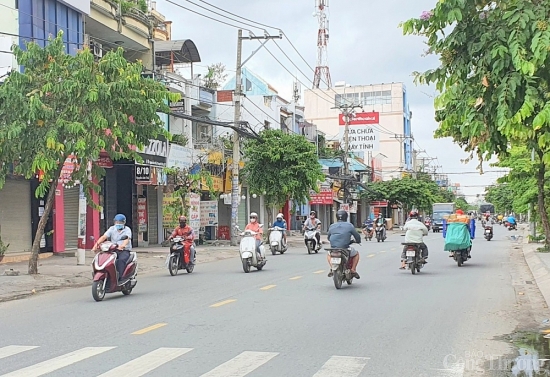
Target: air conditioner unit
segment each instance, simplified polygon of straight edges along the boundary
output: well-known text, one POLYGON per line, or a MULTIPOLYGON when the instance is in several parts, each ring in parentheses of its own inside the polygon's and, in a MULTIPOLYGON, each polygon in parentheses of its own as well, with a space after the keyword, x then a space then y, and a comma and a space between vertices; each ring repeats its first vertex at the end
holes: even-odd
POLYGON ((90 49, 94 56, 94 57, 98 58, 102 58, 103 53, 102 44, 101 44, 97 42, 93 41, 94 42, 90 42, 90 49))

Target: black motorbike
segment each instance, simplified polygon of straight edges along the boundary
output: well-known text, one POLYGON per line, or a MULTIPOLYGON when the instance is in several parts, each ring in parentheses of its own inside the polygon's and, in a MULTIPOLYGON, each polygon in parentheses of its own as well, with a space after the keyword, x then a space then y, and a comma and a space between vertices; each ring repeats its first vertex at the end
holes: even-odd
POLYGON ((411 271, 413 275, 420 271, 423 266, 421 254, 420 245, 416 243, 402 243, 405 247, 406 263, 408 267, 411 271))
POLYGON ((471 249, 471 245, 469 248, 460 250, 452 251, 450 256, 454 258, 454 259, 457 263, 458 267, 462 267, 463 263, 467 261, 469 258, 470 253, 471 249))
POLYGON ((190 254, 190 260, 193 256, 193 259, 187 264, 185 263, 184 254, 184 244, 185 238, 179 236, 174 238, 170 246, 170 254, 168 258, 168 268, 171 275, 173 276, 177 275, 178 271, 184 269, 189 273, 193 272, 196 259, 196 254, 193 246, 191 246, 190 254))
POLYGON ((384 242, 386 238, 385 234, 384 236, 384 232, 385 226, 383 225, 381 226, 377 226, 376 231, 376 236, 377 242, 384 242))
POLYGON ((493 237, 493 227, 491 226, 485 226, 484 229, 484 238, 488 241, 490 241, 493 237))
MULTIPOLYGON (((348 285, 351 285, 354 277, 353 273, 351 271, 351 262, 350 255, 351 249, 349 248, 346 249, 342 248, 327 248, 326 250, 330 252, 331 258, 331 267, 333 274, 333 278, 334 284, 336 289, 340 289, 344 280, 346 281, 348 285)), ((355 243, 353 240, 351 243, 355 243)))

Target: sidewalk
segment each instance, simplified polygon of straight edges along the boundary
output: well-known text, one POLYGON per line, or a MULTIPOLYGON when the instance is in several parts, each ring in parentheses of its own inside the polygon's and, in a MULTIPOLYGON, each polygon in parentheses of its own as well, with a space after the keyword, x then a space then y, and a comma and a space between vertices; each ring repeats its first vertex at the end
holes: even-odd
POLYGON ((548 307, 550 307, 550 253, 541 253, 536 250, 544 244, 536 243, 528 243, 528 238, 529 232, 528 227, 520 226, 521 234, 524 236, 517 241, 521 248, 526 261, 538 287, 544 298, 548 307))
MULTIPOLYGON (((42 255, 38 262, 38 268, 39 274, 35 276, 28 275, 27 270, 29 256, 19 255, 15 263, 5 263, 0 265, 0 302, 18 299, 34 295, 40 292, 71 287, 81 287, 91 285, 92 279, 92 270, 91 265, 94 255, 92 251, 87 251, 85 265, 77 265, 75 255, 71 252, 61 255, 42 255)), ((141 275, 165 269, 165 262, 170 248, 157 245, 149 247, 133 249, 138 255, 138 274, 141 275)), ((219 241, 212 244, 201 245, 196 248, 197 256, 197 264, 207 263, 220 260, 239 257, 238 247, 231 247, 228 241, 219 241)), ((296 247, 303 244, 301 236, 288 236, 288 243, 289 247, 296 247)))

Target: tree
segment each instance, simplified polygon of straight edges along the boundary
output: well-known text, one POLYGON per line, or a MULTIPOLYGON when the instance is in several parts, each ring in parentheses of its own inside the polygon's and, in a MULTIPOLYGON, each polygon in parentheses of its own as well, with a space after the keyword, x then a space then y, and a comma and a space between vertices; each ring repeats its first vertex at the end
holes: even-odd
POLYGON ((469 211, 472 207, 466 200, 464 197, 457 197, 454 202, 455 202, 455 207, 456 209, 460 209, 464 211, 469 211))
POLYGON ((43 215, 39 221, 32 248, 32 256, 29 261, 29 274, 36 274, 40 241, 54 202, 54 195, 63 165, 67 160, 75 162, 70 185, 80 182, 84 187, 86 195, 90 198, 90 190, 99 191, 99 187, 93 180, 103 177, 106 171, 95 163, 102 151, 107 152, 111 159, 134 159, 141 160, 134 146, 142 147, 159 134, 168 136, 156 111, 168 112, 169 108, 164 104, 164 100, 177 101, 178 95, 170 94, 163 85, 155 81, 141 78, 142 68, 141 63, 128 63, 124 58, 122 49, 107 53, 99 62, 95 62, 93 54, 86 48, 73 56, 66 54, 61 31, 44 49, 35 43, 28 43, 26 51, 15 45, 12 49, 19 64, 25 67, 24 73, 13 72, 0 87, 0 161, 11 162, 0 165, 0 187, 2 187, 12 165, 15 173, 29 179, 40 171, 42 179, 35 193, 37 197, 47 196, 43 215))
POLYGON ((404 33, 427 36, 428 53, 438 54, 442 63, 439 67, 417 75, 417 82, 423 84, 434 84, 441 95, 435 100, 436 110, 436 120, 440 123, 436 137, 450 137, 472 155, 477 154, 480 163, 494 155, 506 156, 510 145, 522 145, 535 152, 539 159, 535 174, 538 190, 538 206, 547 241, 550 240, 550 224, 548 215, 545 210, 546 194, 544 188, 544 179, 550 163, 550 76, 550 30, 548 22, 550 15, 550 2, 545 0, 490 1, 486 0, 449 0, 438 2, 433 10, 425 12, 419 18, 406 21, 402 26, 404 33))
POLYGON ((280 130, 265 130, 260 133, 260 139, 250 139, 245 142, 244 151, 245 166, 243 170, 244 178, 248 185, 250 192, 264 193, 269 216, 272 217, 272 207, 281 208, 287 201, 291 199, 298 203, 305 203, 310 197, 310 190, 317 190, 318 182, 325 179, 316 154, 316 147, 303 136, 285 133, 280 130))
POLYGON ((227 74, 225 73, 226 69, 225 65, 221 63, 215 63, 217 64, 212 64, 208 66, 208 72, 205 77, 203 81, 204 87, 216 90, 222 85, 227 77, 227 74))

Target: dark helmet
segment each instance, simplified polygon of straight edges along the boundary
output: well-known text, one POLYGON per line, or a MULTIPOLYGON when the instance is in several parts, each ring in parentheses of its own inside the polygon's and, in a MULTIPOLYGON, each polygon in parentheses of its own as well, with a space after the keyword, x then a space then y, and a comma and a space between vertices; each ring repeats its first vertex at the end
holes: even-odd
POLYGON ((412 218, 418 218, 419 215, 418 212, 413 210, 414 211, 411 211, 409 215, 411 219, 412 218))
POLYGON ((347 221, 348 215, 348 213, 344 210, 338 210, 336 214, 337 220, 340 221, 347 221))

